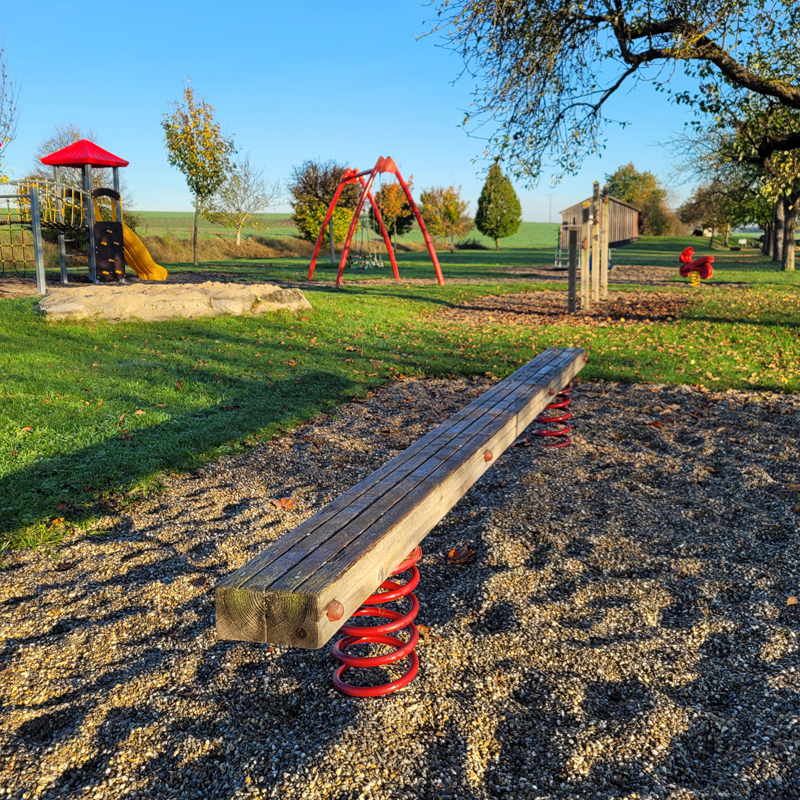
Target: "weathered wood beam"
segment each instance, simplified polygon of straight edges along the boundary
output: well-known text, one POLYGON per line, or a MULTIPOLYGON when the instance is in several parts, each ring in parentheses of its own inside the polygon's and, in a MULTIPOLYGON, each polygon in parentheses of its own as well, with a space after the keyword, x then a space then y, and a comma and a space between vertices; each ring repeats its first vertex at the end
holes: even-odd
POLYGON ((322 647, 403 558, 416 546, 547 405, 553 393, 561 389, 580 371, 585 361, 584 350, 551 348, 504 380, 269 547, 264 552, 224 579, 216 589, 217 634, 219 638, 312 648, 322 647), (343 607, 344 613, 332 620, 327 612, 334 600, 343 607))

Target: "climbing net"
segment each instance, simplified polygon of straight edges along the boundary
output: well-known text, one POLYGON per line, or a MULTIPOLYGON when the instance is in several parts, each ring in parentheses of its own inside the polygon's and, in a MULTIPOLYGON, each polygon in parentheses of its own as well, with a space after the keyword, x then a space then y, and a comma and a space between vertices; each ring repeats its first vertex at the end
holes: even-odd
POLYGON ((32 227, 31 192, 35 188, 39 199, 39 216, 41 228, 53 231, 85 231, 88 225, 87 196, 83 190, 63 184, 40 180, 22 180, 0 182, 0 276, 10 268, 19 275, 25 275, 29 267, 35 267, 35 251, 32 227))
POLYGON ((33 236, 30 227, 30 210, 29 199, 25 196, 13 195, 2 195, 0 199, 0 275, 5 274, 7 266, 19 275, 25 275, 29 266, 35 267, 35 254, 33 236), (28 204, 26 217, 25 206, 26 200, 28 204))

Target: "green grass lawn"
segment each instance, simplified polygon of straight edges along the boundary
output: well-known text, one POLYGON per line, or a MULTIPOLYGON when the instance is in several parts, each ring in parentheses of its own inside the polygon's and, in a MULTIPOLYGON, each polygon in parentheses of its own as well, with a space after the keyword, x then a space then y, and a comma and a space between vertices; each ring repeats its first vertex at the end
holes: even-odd
MULTIPOLYGON (((247 447, 398 376, 491 374, 500 379, 550 345, 586 346, 592 355, 583 375, 586 379, 700 384, 712 389, 738 388, 785 391, 800 390, 800 278, 776 271, 772 263, 750 253, 720 252, 714 282, 691 294, 697 300, 675 322, 585 324, 578 319, 544 327, 489 325, 478 327, 433 318, 439 309, 485 295, 544 288, 503 272, 503 268, 546 263, 553 253, 549 247, 441 254, 446 277, 470 277, 476 283, 439 286, 434 283, 325 287, 317 282, 304 287, 314 310, 302 317, 283 313, 261 318, 212 318, 154 323, 46 323, 31 312, 34 299, 0 300, 0 549, 59 541, 66 531, 86 525, 157 486, 163 473, 193 469, 220 454, 247 447)), ((214 269, 242 279, 274 280, 303 278, 307 261, 277 259, 271 261, 219 263, 214 269)), ((616 253, 618 262, 676 266, 675 255, 692 239, 644 240, 616 253)), ((402 254, 401 276, 433 278, 425 252, 402 254)))

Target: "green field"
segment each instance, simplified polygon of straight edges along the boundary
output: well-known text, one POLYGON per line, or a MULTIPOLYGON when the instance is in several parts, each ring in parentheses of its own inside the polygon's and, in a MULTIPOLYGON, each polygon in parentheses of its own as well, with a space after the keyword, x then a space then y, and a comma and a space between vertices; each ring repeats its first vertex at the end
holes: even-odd
MULTIPOLYGON (((191 236, 194 216, 192 212, 165 212, 135 211, 136 215, 141 221, 137 229, 141 236, 163 236, 167 234, 178 237, 187 238, 191 236)), ((502 249, 513 248, 537 248, 546 247, 555 248, 558 228, 558 224, 523 222, 517 234, 502 241, 502 249)), ((291 237, 297 235, 297 231, 291 220, 291 214, 257 214, 257 227, 248 224, 243 230, 243 236, 276 237, 291 237)), ((235 231, 211 223, 201 218, 198 226, 200 237, 224 236, 235 237, 235 231)), ((423 237, 416 223, 411 231, 397 239, 399 244, 412 243, 423 243, 423 237)), ((477 241, 487 247, 494 249, 494 242, 481 234, 476 229, 467 234, 465 239, 477 241)))
MULTIPOLYGON (((163 236, 167 234, 183 238, 191 237, 194 221, 194 212, 157 212, 136 210, 135 214, 140 220, 137 230, 141 236, 163 236)), ((243 230, 243 235, 248 236, 254 235, 275 237, 286 236, 295 236, 297 232, 295 227, 291 222, 291 214, 259 214, 255 217, 257 225, 247 225, 243 230)), ((235 237, 235 231, 210 222, 201 217, 198 223, 198 229, 201 237, 222 236, 235 237)))
MULTIPOLYGON (((71 530, 95 526, 98 518, 159 487, 163 473, 193 469, 224 453, 247 447, 399 376, 506 375, 549 345, 586 346, 593 354, 583 375, 588 379, 700 384, 712 389, 737 388, 794 392, 800 390, 800 277, 779 271, 756 252, 716 251, 715 280, 690 295, 696 301, 666 322, 585 322, 579 317, 549 325, 468 324, 435 317, 438 311, 484 296, 565 286, 530 282, 524 278, 524 267, 552 263, 552 248, 547 246, 440 254, 448 285, 438 287, 426 253, 402 253, 401 277, 427 278, 424 283, 347 284, 340 291, 319 281, 303 286, 314 310, 300 317, 285 313, 259 318, 206 318, 155 323, 87 322, 48 324, 31 312, 35 298, 0 301, 0 549, 54 542, 71 530)), ((303 281, 308 259, 210 262, 200 269, 233 280, 303 281)), ((676 265, 676 254, 697 239, 645 239, 615 253, 617 263, 676 265)), ((391 275, 385 270, 350 275, 360 279, 391 275)), ((193 270, 189 264, 167 265, 173 273, 193 270)), ((666 289, 689 292, 682 280, 666 289)), ((334 277, 329 265, 320 274, 334 277)))

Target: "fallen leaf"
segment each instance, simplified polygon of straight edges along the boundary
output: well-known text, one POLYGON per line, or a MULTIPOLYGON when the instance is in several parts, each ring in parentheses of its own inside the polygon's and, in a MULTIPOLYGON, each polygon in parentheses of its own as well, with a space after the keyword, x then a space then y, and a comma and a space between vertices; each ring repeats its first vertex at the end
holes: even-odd
POLYGON ((134 413, 134 415, 144 415, 146 412, 142 410, 136 410, 134 413))
POLYGON ((180 391, 183 387, 184 385, 184 381, 180 380, 176 381, 174 385, 176 390, 180 391))
POLYGON ((787 603, 787 607, 797 605, 799 601, 798 600, 797 596, 793 596, 788 597, 787 603))
POLYGON ((664 427, 665 423, 661 421, 651 421, 644 424, 657 428, 661 428, 664 427))
POLYGON ((46 527, 49 528, 56 526, 63 525, 64 519, 60 517, 57 517, 50 521, 51 522, 46 523, 46 527))
POLYGON ((25 432, 31 432, 34 430, 33 427, 29 426, 26 426, 21 429, 25 432))
POLYGON ((786 491, 793 493, 800 493, 800 484, 790 484, 786 486, 786 491))
POLYGON ((295 501, 290 498, 285 497, 278 500, 273 499, 269 502, 276 507, 281 508, 288 510, 291 510, 296 505, 295 501))
POLYGON ((452 548, 448 555, 448 563, 465 563, 471 559, 471 557, 475 555, 475 551, 471 550, 465 545, 456 548, 452 548))
POLYGON ((417 624, 416 626, 419 632, 422 636, 425 641, 438 637, 431 633, 429 626, 422 624, 417 624))
POLYGON ((195 586, 206 586, 210 584, 207 578, 202 576, 191 579, 190 583, 195 586))
POLYGON ((99 362, 93 362, 92 365, 94 367, 99 366, 99 362))
POLYGON ((66 561, 60 561, 56 566, 56 571, 63 572, 71 569, 76 566, 76 562, 66 561))
POLYGON ((120 438, 123 440, 128 441, 133 440, 133 438, 134 438, 132 434, 123 434, 120 438))
POLYGON ((157 404, 157 407, 162 408, 166 407, 166 404, 164 403, 160 403, 162 404, 157 404))

